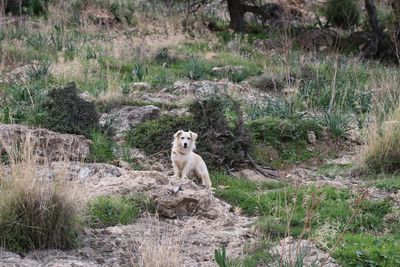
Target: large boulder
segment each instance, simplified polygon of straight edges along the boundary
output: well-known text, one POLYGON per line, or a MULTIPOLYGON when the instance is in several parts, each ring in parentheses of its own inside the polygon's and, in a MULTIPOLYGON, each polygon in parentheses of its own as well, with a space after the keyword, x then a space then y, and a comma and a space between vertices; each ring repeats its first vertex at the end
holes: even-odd
POLYGON ((124 137, 125 133, 137 124, 144 121, 158 118, 160 114, 159 108, 152 105, 146 106, 125 106, 111 110, 110 112, 102 115, 99 122, 101 126, 109 128, 112 132, 116 140, 120 140, 124 137))
POLYGON ((33 149, 33 154, 49 160, 74 160, 81 161, 89 157, 91 141, 80 135, 62 134, 45 129, 39 128, 31 128, 26 126, 14 124, 0 124, 0 149, 3 154, 16 148, 23 144, 26 148, 33 149))

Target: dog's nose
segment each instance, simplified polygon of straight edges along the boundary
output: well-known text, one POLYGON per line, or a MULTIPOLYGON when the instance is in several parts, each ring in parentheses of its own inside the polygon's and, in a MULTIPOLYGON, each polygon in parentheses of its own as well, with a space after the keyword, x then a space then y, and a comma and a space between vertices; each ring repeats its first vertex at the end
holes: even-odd
POLYGON ((187 143, 185 143, 183 145, 185 149, 187 147, 187 143))

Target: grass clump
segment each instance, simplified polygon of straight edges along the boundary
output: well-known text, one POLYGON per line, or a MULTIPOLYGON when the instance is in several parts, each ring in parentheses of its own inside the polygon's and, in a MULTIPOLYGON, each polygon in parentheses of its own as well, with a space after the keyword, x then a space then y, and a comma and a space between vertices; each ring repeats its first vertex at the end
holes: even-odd
POLYGON ((88 208, 89 226, 96 228, 103 228, 120 224, 126 225, 132 223, 140 216, 142 212, 146 211, 154 211, 154 206, 147 197, 139 195, 135 197, 121 196, 101 196, 96 198, 92 200, 88 203, 88 208))
POLYGON ((110 163, 113 159, 114 161, 114 155, 113 150, 115 146, 115 144, 111 137, 108 136, 97 130, 93 130, 90 134, 90 138, 92 141, 91 147, 90 160, 94 162, 99 162, 110 163))
POLYGON ((184 71, 184 75, 188 78, 192 79, 193 80, 200 80, 206 78, 207 76, 210 72, 210 67, 204 59, 199 58, 195 57, 191 57, 189 60, 184 63, 183 67, 184 71))
POLYGON ((2 174, 0 181, 0 246, 19 253, 37 249, 70 249, 76 246, 80 229, 80 222, 78 214, 77 205, 71 196, 71 192, 61 179, 54 178, 50 180, 37 176, 36 163, 36 159, 28 153, 32 149, 25 146, 19 149, 23 152, 12 151, 8 153, 10 163, 11 171, 10 175, 2 174))
POLYGON ((360 165, 355 168, 362 173, 396 173, 400 167, 400 126, 399 122, 400 114, 400 109, 398 109, 393 112, 381 126, 377 125, 371 125, 369 129, 369 133, 366 147, 361 159, 360 165))
POLYGON ((61 88, 51 90, 48 94, 44 104, 44 108, 47 113, 44 123, 44 126, 49 129, 58 132, 90 136, 90 130, 96 127, 99 116, 93 103, 88 102, 82 99, 78 95, 76 86, 73 82, 61 88))

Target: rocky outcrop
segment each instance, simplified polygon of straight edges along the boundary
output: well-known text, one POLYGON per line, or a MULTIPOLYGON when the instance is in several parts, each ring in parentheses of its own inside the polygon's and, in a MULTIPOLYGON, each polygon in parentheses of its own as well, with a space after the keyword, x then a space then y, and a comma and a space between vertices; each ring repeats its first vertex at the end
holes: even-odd
MULTIPOLYGON (((48 165, 38 167, 39 176, 51 179, 61 173, 71 186, 78 190, 84 201, 100 195, 132 194, 139 193, 149 195, 157 205, 157 215, 145 214, 133 224, 123 226, 119 225, 103 229, 86 229, 82 236, 81 245, 78 249, 67 251, 52 250, 36 251, 22 258, 15 254, 0 250, 0 261, 12 266, 135 266, 147 257, 146 261, 152 260, 173 261, 178 264, 166 266, 215 266, 213 255, 215 249, 225 245, 230 257, 240 257, 243 252, 243 245, 251 241, 254 236, 251 227, 254 219, 244 217, 231 212, 231 206, 214 197, 211 191, 188 180, 175 178, 158 172, 133 171, 105 164, 89 164, 74 162, 53 162, 48 165)), ((154 261, 148 266, 158 266, 154 261)))
POLYGON ((75 160, 80 161, 88 158, 90 151, 90 147, 91 141, 87 139, 83 136, 57 133, 46 129, 38 128, 31 128, 26 126, 14 124, 0 124, 0 149, 4 152, 11 152, 22 145, 28 146, 25 148, 33 149, 33 154, 41 158, 45 158, 48 160, 75 160))
POLYGON ((152 119, 155 119, 159 117, 160 112, 159 108, 152 105, 146 106, 125 106, 120 108, 116 108, 112 110, 108 113, 102 115, 99 122, 101 126, 109 128, 113 132, 115 140, 120 140, 124 138, 125 133, 131 129, 132 127, 141 122, 152 119))
POLYGON ((185 80, 175 82, 173 88, 173 92, 182 96, 187 99, 194 98, 201 98, 206 97, 210 95, 217 94, 227 94, 240 99, 250 104, 256 103, 264 99, 271 99, 270 95, 266 93, 254 88, 247 83, 243 82, 239 84, 229 82, 225 79, 216 82, 212 81, 183 81, 185 80))

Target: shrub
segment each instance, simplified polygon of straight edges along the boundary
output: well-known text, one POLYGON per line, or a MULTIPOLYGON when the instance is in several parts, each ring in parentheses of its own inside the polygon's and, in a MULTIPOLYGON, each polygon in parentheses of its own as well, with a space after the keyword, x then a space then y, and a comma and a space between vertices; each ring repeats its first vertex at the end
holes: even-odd
POLYGON ((89 226, 97 228, 103 228, 120 224, 124 225, 129 224, 133 222, 139 217, 142 212, 147 211, 154 212, 154 206, 146 196, 139 195, 135 197, 119 196, 101 196, 94 199, 88 203, 89 226))
POLYGON ((182 129, 187 130, 191 129, 194 124, 191 116, 178 117, 167 115, 162 115, 159 119, 146 121, 138 124, 135 128, 128 132, 127 136, 127 140, 130 145, 144 150, 147 153, 152 154, 163 150, 168 151, 171 149, 171 143, 174 135, 177 131, 182 129))
POLYGON ((47 115, 44 124, 46 128, 63 133, 78 134, 89 136, 90 134, 90 130, 96 126, 98 121, 99 116, 95 108, 95 105, 80 98, 77 93, 77 89, 75 83, 71 83, 66 86, 58 89, 54 89, 49 92, 45 101, 44 105, 47 115))
POLYGON ((326 8, 326 15, 329 22, 338 27, 342 28, 347 29, 358 24, 360 17, 360 9, 357 1, 353 0, 328 0, 326 8))
POLYGON ((236 166, 246 160, 251 144, 251 140, 248 131, 244 128, 239 105, 228 98, 214 95, 194 102, 190 105, 189 110, 192 116, 179 117, 163 116, 159 119, 145 122, 139 124, 132 130, 127 135, 128 142, 133 146, 143 149, 147 153, 155 153, 164 150, 169 152, 174 133, 180 130, 190 130, 199 134, 197 150, 209 165, 218 166, 236 166), (228 114, 232 119, 228 121, 228 114))
POLYGON ((306 140, 308 131, 314 131, 318 137, 322 131, 322 127, 317 121, 309 119, 281 119, 272 117, 263 118, 251 121, 246 125, 252 133, 254 138, 262 141, 265 143, 276 144, 284 142, 306 140))
POLYGON ((71 192, 68 187, 62 181, 62 177, 56 177, 51 180, 46 179, 37 176, 36 161, 34 157, 27 153, 33 148, 27 148, 24 144, 19 151, 9 151, 8 156, 11 167, 11 172, 10 176, 2 174, 0 181, 0 246, 4 247, 12 251, 20 252, 24 252, 35 249, 68 249, 72 248, 76 245, 79 232, 81 231, 79 220, 77 206, 71 197, 71 192))

